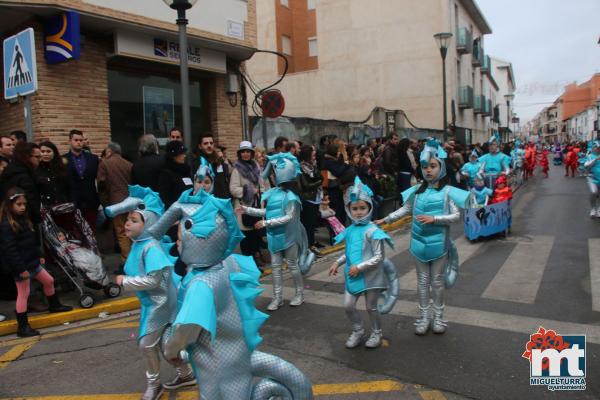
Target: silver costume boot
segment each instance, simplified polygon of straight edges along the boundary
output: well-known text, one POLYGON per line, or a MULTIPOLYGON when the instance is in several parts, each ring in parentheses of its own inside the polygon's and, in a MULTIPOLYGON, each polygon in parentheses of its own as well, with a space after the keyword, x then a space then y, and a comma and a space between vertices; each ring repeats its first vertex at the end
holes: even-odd
POLYGON ((151 374, 153 373, 146 372, 147 381, 147 385, 146 389, 141 398, 141 400, 158 400, 164 392, 164 389, 160 382, 160 378, 159 373, 151 374))
POLYGON ((444 306, 438 306, 434 305, 433 308, 433 313, 434 315, 432 323, 432 329, 434 333, 438 334, 442 334, 446 331, 447 323, 446 321, 442 319, 444 306))
POLYGON ((425 335, 429 329, 430 323, 430 306, 424 307, 419 306, 421 317, 415 321, 415 334, 420 335, 425 335))
POLYGON ((365 331, 362 325, 353 325, 353 330, 351 334, 348 338, 345 344, 345 347, 351 349, 349 348, 354 348, 360 345, 364 337, 365 333, 365 331))
POLYGON ((289 271, 293 278, 295 285, 296 292, 295 295, 290 302, 290 306, 298 306, 302 304, 304 300, 303 291, 304 287, 302 275, 299 268, 297 264, 293 265, 289 264, 289 271))
POLYGON ((267 310, 272 311, 276 311, 279 307, 283 306, 282 285, 283 281, 282 276, 282 272, 281 267, 272 267, 273 293, 273 298, 269 305, 267 306, 267 310))

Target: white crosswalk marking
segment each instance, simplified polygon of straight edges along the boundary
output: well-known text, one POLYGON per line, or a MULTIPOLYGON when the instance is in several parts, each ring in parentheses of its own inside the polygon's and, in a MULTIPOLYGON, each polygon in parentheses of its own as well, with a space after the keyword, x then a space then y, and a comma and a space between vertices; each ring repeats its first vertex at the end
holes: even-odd
MULTIPOLYGON (((408 266, 396 266, 402 271, 407 271, 400 277, 400 283, 401 291, 408 290, 416 291, 417 285, 417 278, 415 268, 414 258, 411 256, 407 262, 408 266), (408 270, 405 268, 408 267, 408 270)), ((471 243, 466 237, 462 236, 454 241, 458 252, 461 265, 474 255, 482 245, 482 242, 471 243)), ((460 271, 458 279, 460 280, 460 271)))
POLYGON ((588 239, 589 262, 590 268, 590 280, 592 300, 592 311, 600 311, 600 238, 588 239))
MULTIPOLYGON (((529 335, 537 330, 539 326, 550 327, 558 332, 575 332, 579 334, 585 334, 588 343, 600 344, 600 326, 596 325, 574 323, 533 317, 522 316, 450 306, 446 305, 445 309, 444 318, 453 323, 484 328, 524 334, 529 335)), ((305 290, 305 303, 339 308, 343 307, 343 294, 321 291, 305 290)), ((417 306, 415 302, 399 300, 390 314, 397 316, 408 316, 412 317, 417 315, 417 306)), ((295 293, 295 289, 288 287, 284 287, 284 299, 291 299, 295 293)), ((260 297, 270 298, 272 291, 271 285, 263 285, 265 290, 260 297)), ((289 309, 287 303, 285 308, 275 312, 293 313, 294 309, 289 309)), ((364 310, 364 302, 360 300, 357 304, 357 309, 364 310)), ((389 332, 390 337, 395 333, 389 332)))
POLYGON ((530 304, 534 303, 554 241, 554 236, 532 236, 531 242, 519 242, 488 286, 481 297, 492 299, 530 304))

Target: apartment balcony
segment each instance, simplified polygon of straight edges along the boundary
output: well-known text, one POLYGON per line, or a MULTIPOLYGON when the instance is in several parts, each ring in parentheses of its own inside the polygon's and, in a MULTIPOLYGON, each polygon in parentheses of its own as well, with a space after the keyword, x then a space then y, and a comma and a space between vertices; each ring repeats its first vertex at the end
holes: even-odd
POLYGON ((476 67, 480 66, 482 65, 485 54, 484 55, 484 50, 479 40, 477 40, 473 41, 472 61, 472 65, 476 67))
POLYGON ((473 88, 470 86, 460 86, 458 92, 458 108, 464 109, 473 108, 474 102, 474 97, 473 88))
POLYGON ((480 114, 483 112, 483 108, 484 108, 483 104, 485 101, 485 96, 481 95, 475 95, 474 97, 474 101, 473 110, 475 114, 480 114))
POLYGON ((472 36, 472 32, 467 28, 463 27, 458 29, 457 36, 457 52, 460 54, 467 54, 472 52, 473 40, 472 36))
POLYGON ((483 107, 482 116, 491 116, 492 114, 492 103, 491 99, 485 99, 485 101, 483 101, 483 107))
POLYGON ((480 70, 481 68, 481 73, 486 74, 489 76, 490 76, 491 72, 491 60, 490 56, 486 55, 485 55, 482 60, 480 70))

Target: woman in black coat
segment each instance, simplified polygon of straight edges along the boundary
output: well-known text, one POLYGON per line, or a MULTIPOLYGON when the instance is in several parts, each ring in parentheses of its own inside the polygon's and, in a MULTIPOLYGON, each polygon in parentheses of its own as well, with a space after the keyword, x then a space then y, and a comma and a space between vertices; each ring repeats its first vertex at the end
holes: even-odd
POLYGON ((69 201, 69 184, 65 162, 60 155, 56 146, 51 141, 44 141, 40 143, 41 161, 36 171, 41 199, 42 205, 47 206, 55 206, 53 205, 64 203, 69 201))
POLYGON ((10 189, 14 187, 20 187, 25 191, 29 216, 35 226, 41 222, 40 208, 41 204, 39 186, 37 180, 36 170, 41 160, 41 153, 38 145, 34 143, 19 142, 15 147, 13 155, 13 160, 6 168, 0 177, 0 195, 3 196, 10 189))
POLYGON ((186 154, 187 150, 181 142, 177 141, 170 141, 166 147, 166 161, 164 166, 160 172, 158 183, 159 195, 165 206, 165 209, 171 206, 174 202, 178 200, 182 192, 193 187, 192 177, 190 166, 186 162, 186 154))

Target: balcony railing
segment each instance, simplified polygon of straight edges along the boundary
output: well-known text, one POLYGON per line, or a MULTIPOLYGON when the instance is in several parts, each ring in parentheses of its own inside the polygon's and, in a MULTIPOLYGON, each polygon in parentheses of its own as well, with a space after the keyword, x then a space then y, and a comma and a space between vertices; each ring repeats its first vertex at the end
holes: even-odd
POLYGON ((480 114, 483 112, 483 108, 484 108, 483 104, 485 100, 485 96, 481 95, 475 95, 474 97, 474 101, 473 110, 475 114, 480 114))
POLYGON ((467 109, 473 107, 474 99, 473 88, 470 86, 460 86, 458 93, 458 107, 462 109, 467 109))
POLYGON ((458 29, 457 36, 457 52, 460 54, 469 54, 472 50, 473 42, 472 33, 468 28, 463 27, 458 29))
POLYGON ((479 40, 475 40, 473 43, 472 66, 481 66, 485 55, 484 50, 479 40))
POLYGON ((491 73, 491 60, 490 56, 486 55, 483 58, 481 65, 481 72, 485 74, 488 74, 488 77, 491 73))
POLYGON ((491 99, 485 99, 485 100, 483 103, 484 108, 483 106, 482 116, 491 116, 492 112, 492 103, 491 99))

